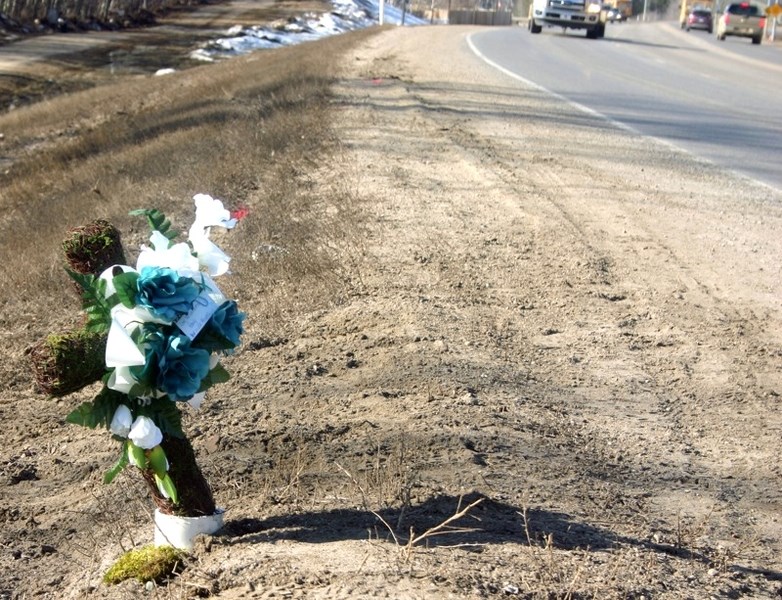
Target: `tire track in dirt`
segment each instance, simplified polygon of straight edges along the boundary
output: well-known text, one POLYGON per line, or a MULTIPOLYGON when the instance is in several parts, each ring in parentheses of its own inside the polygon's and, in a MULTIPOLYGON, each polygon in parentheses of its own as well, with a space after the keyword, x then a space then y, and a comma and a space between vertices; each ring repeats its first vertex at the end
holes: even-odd
MULTIPOLYGON (((768 358, 779 354, 779 321, 759 320, 749 302, 735 302, 734 289, 725 290, 725 271, 669 242, 663 226, 648 207, 685 207, 691 212, 701 204, 686 189, 690 182, 675 172, 690 169, 710 188, 703 209, 707 214, 721 209, 739 214, 766 211, 765 219, 770 222, 757 238, 762 245, 774 248, 780 221, 777 200, 768 197, 768 190, 754 189, 749 194, 761 195, 761 207, 741 208, 739 202, 757 203, 757 196, 746 195, 725 207, 719 195, 719 186, 736 186, 731 179, 686 157, 670 157, 670 149, 660 147, 649 153, 660 163, 649 169, 676 181, 681 190, 661 189, 652 176, 646 177, 650 187, 627 184, 628 168, 619 177, 599 168, 599 161, 621 163, 624 155, 601 155, 599 160, 559 159, 555 156, 520 155, 506 128, 500 136, 485 135, 486 119, 456 117, 458 101, 408 83, 405 90, 453 143, 508 184, 527 211, 529 196, 543 200, 548 206, 534 200, 535 223, 544 223, 562 235, 559 245, 601 270, 607 291, 596 291, 587 311, 601 315, 592 325, 605 328, 607 323, 616 323, 618 328, 611 333, 605 368, 613 375, 624 372, 628 380, 613 393, 607 405, 599 383, 606 373, 590 373, 591 383, 572 393, 568 405, 580 417, 610 419, 597 428, 610 447, 612 429, 628 430, 635 442, 606 455, 616 458, 647 444, 630 477, 654 483, 667 498, 655 498, 659 512, 669 518, 678 511, 691 512, 695 519, 707 519, 726 536, 737 529, 754 528, 758 510, 770 524, 781 496, 779 486, 770 491, 766 483, 778 480, 778 468, 736 469, 738 463, 757 459, 754 433, 763 436, 761 465, 776 464, 779 457, 773 441, 782 429, 772 407, 780 387, 776 374, 759 382, 754 374, 769 370, 768 358), (750 435, 736 435, 734 418, 741 413, 750 435), (600 197, 602 214, 593 214, 594 204, 584 202, 584 195, 600 197), (740 341, 729 349, 720 344, 726 333, 740 341), (722 383, 709 380, 726 375, 722 383)), ((774 315, 767 299, 761 298, 765 318, 774 315)), ((733 286, 753 281, 751 275, 743 274, 733 286)), ((639 161, 634 168, 643 172, 645 163, 639 161)))
MULTIPOLYGON (((633 189, 624 189, 603 172, 571 162, 566 166, 555 160, 533 161, 533 195, 545 198, 555 210, 549 217, 556 219, 557 211, 580 243, 585 260, 597 263, 607 260, 624 264, 618 277, 608 277, 605 283, 615 287, 637 289, 638 283, 627 281, 629 265, 642 272, 655 275, 655 280, 644 276, 643 286, 650 290, 660 285, 660 266, 665 265, 665 288, 676 291, 676 298, 690 300, 684 303, 669 303, 662 318, 673 331, 668 334, 640 329, 635 337, 640 344, 662 349, 681 346, 678 368, 672 369, 669 361, 661 362, 639 347, 628 360, 633 366, 629 371, 642 373, 650 383, 651 400, 646 410, 640 410, 637 394, 624 400, 615 397, 610 412, 624 414, 626 427, 631 428, 646 423, 652 428, 638 436, 653 440, 655 430, 671 430, 671 439, 682 449, 675 455, 658 459, 660 465, 674 465, 678 475, 671 476, 668 469, 655 469, 667 488, 671 481, 686 484, 687 489, 703 480, 709 488, 717 487, 716 496, 743 497, 752 483, 745 478, 736 476, 735 463, 718 464, 719 454, 707 448, 714 443, 715 430, 730 422, 740 404, 753 403, 752 395, 775 394, 762 384, 750 382, 747 389, 737 396, 724 389, 707 390, 697 395, 693 394, 693 368, 705 370, 704 379, 715 373, 734 372, 730 379, 751 380, 766 366, 766 351, 759 355, 750 349, 763 346, 768 322, 750 316, 746 307, 733 304, 700 280, 690 259, 680 257, 647 222, 635 220, 630 226, 630 216, 625 214, 619 219, 623 232, 614 228, 606 233, 606 221, 595 221, 579 198, 585 190, 571 183, 589 177, 589 190, 612 190, 612 207, 626 213, 622 206, 632 206, 644 195, 633 189), (719 340, 727 330, 740 340, 740 347, 730 352, 713 353, 711 359, 702 358, 697 346, 718 350, 719 340), (697 302, 697 311, 706 317, 692 323, 693 302, 697 302), (713 414, 704 422, 705 403, 713 414), (564 178, 563 171, 576 172, 575 176, 564 178), (641 240, 640 244, 626 241, 628 237, 641 240), (719 398, 727 392, 727 400, 719 398)), ((779 422, 772 417, 773 425, 767 421, 772 411, 758 401, 750 427, 756 431, 766 430, 768 446, 773 451, 773 437, 780 431, 779 422)), ((518 170, 518 160, 512 153, 501 159, 502 152, 494 146, 491 151, 495 161, 509 175, 509 183, 515 186, 513 173, 518 170)), ((601 294, 603 298, 624 303, 612 319, 617 323, 634 293, 601 294)), ((471 139, 465 147, 481 155, 485 147, 494 145, 490 139, 471 139)), ((750 505, 780 495, 765 488, 749 495, 750 505)), ((778 470, 763 470, 760 480, 764 482, 777 479, 778 470)), ((665 194, 653 193, 654 201, 666 202, 665 194)), ((526 178, 521 188, 529 188, 531 182, 526 178)), ((600 414, 606 415, 606 406, 600 406, 600 414)), ((567 244, 573 250, 577 244, 571 241, 567 244)), ((773 452, 767 459, 776 463, 773 452)), ((726 381, 725 386, 735 385, 735 381, 726 381)), ((647 314, 654 306, 646 305, 647 314)), ((627 327, 621 335, 628 336, 627 327)))

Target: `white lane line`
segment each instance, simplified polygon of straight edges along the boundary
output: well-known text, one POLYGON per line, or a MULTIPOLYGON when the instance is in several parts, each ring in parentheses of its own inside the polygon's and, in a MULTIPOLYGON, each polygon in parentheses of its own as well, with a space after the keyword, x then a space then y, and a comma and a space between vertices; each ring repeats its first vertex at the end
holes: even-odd
POLYGON ((553 97, 582 112, 603 121, 616 128, 624 131, 658 143, 674 151, 680 152, 697 162, 709 165, 733 174, 742 179, 748 180, 778 194, 782 189, 773 185, 758 179, 751 175, 725 167, 714 161, 696 154, 666 139, 644 133, 634 127, 610 117, 587 106, 572 100, 516 73, 509 70, 488 58, 475 46, 472 39, 475 34, 481 32, 475 32, 467 35, 466 40, 471 51, 481 60, 493 68, 514 79, 543 93, 553 97))

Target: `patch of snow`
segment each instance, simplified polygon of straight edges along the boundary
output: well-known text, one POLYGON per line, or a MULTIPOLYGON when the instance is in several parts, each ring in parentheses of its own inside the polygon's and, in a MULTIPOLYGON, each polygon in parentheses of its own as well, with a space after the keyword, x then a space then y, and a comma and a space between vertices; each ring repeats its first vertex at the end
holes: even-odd
MULTIPOLYGON (((292 45, 379 24, 379 6, 376 0, 332 0, 332 12, 319 14, 311 12, 269 25, 248 27, 234 26, 227 30, 225 36, 208 42, 190 54, 191 58, 207 62, 260 50, 292 45)), ((384 4, 384 23, 401 25, 403 21, 405 26, 428 25, 428 21, 409 14, 403 15, 402 10, 389 4, 384 4)))

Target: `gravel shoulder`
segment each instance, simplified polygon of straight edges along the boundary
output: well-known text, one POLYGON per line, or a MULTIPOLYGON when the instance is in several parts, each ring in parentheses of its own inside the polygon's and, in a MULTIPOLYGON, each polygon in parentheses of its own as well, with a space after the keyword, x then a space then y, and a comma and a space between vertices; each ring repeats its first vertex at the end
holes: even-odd
MULTIPOLYGON (((353 181, 369 218, 370 233, 352 296, 341 305, 300 319, 294 337, 270 348, 247 348, 235 357, 221 420, 206 418, 207 433, 193 441, 230 516, 226 533, 199 544, 189 568, 175 584, 148 592, 152 597, 336 598, 778 598, 782 590, 782 486, 780 453, 782 374, 782 264, 782 197, 766 187, 732 176, 666 146, 630 134, 490 69, 468 50, 469 27, 385 28, 350 55, 333 101, 342 149, 312 177, 323 186, 353 181), (434 529, 470 503, 481 501, 437 535, 434 529)), ((96 584, 100 571, 117 556, 109 506, 96 523, 95 551, 81 552, 65 531, 52 493, 41 514, 41 482, 16 481, 13 498, 28 507, 4 520, 25 530, 1 565, 7 570, 0 596, 135 598, 142 589, 132 582, 110 589, 96 584)), ((78 474, 60 493, 94 494, 108 504, 106 492, 84 490, 99 484, 78 474)), ((77 530, 89 516, 76 516, 70 526, 77 530)), ((35 455, 20 453, 16 467, 35 455)))
MULTIPOLYGON (((425 392, 426 402, 397 403, 391 414, 423 411, 403 429, 422 438, 449 435, 463 443, 463 455, 438 475, 466 489, 477 489, 513 507, 542 515, 532 528, 562 551, 588 547, 602 550, 587 557, 565 553, 561 560, 587 563, 569 573, 582 595, 611 596, 610 571, 637 573, 639 581, 620 576, 613 593, 659 597, 719 596, 748 585, 755 597, 773 597, 780 589, 780 415, 782 332, 779 309, 782 197, 764 187, 732 176, 662 144, 608 127, 601 120, 487 69, 467 48, 468 27, 385 31, 358 54, 342 92, 348 105, 343 136, 379 225, 373 250, 378 262, 375 274, 364 277, 370 291, 363 312, 388 316, 407 358, 390 351, 378 373, 404 373, 400 387, 425 392), (747 583, 748 573, 766 573, 747 583)), ((524 568, 509 560, 503 577, 519 584, 524 568)))

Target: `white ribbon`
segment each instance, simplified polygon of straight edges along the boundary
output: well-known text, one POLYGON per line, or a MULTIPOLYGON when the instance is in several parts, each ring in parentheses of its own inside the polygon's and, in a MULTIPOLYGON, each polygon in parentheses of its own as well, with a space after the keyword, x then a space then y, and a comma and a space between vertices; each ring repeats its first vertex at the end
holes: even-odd
POLYGON ((124 394, 128 394, 132 388, 137 382, 133 376, 131 375, 129 367, 116 367, 112 373, 106 385, 108 388, 124 394))
POLYGON ((107 340, 105 358, 107 368, 138 366, 145 364, 145 356, 132 339, 131 334, 143 321, 135 309, 127 309, 122 305, 118 305, 111 310, 112 320, 107 340))

